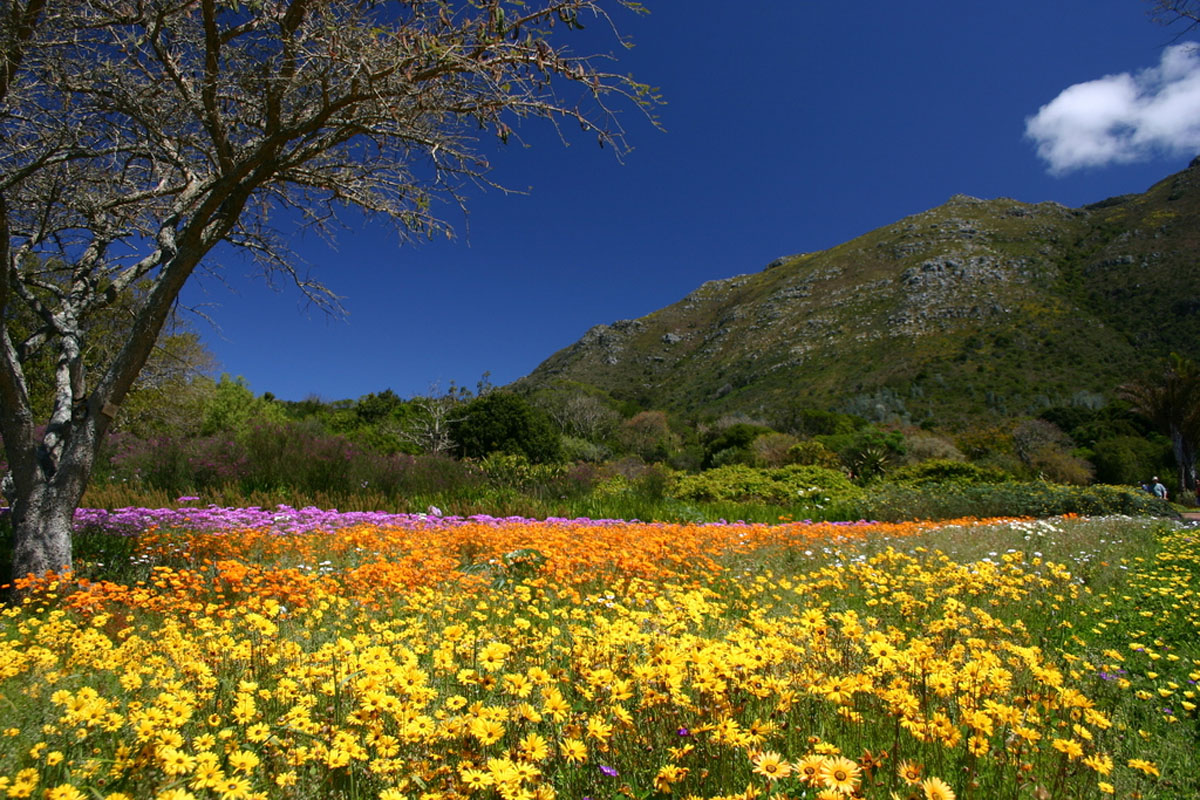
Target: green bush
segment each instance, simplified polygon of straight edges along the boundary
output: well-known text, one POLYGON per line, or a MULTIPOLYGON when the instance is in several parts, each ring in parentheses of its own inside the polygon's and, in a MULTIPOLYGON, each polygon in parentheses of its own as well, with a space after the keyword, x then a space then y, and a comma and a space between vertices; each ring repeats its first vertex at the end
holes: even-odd
POLYGON ((1002 483, 1012 480, 1011 476, 998 468, 981 466, 966 462, 942 459, 934 459, 901 467, 888 474, 888 482, 898 484, 912 486, 923 486, 931 484, 951 484, 965 486, 989 483, 1002 483))
POLYGON ((797 439, 789 434, 772 432, 758 436, 751 443, 749 449, 753 456, 753 466, 769 468, 776 468, 793 463, 800 463, 790 457, 791 450, 798 444, 797 439))
POLYGON ((745 465, 730 465, 683 477, 676 481, 672 494, 675 499, 712 502, 760 502, 774 504, 810 504, 823 505, 832 500, 856 495, 858 490, 842 472, 816 466, 792 465, 776 469, 753 468, 745 465))
POLYGON ((522 397, 506 392, 494 391, 473 400, 464 407, 462 414, 452 423, 451 434, 463 456, 476 458, 499 452, 522 455, 536 463, 556 461, 561 458, 561 446, 558 434, 545 412, 533 406, 522 397))
POLYGON ((1159 437, 1156 441, 1138 436, 1116 436, 1096 441, 1090 449, 1089 458, 1095 466, 1097 479, 1105 483, 1137 485, 1148 480, 1153 475, 1171 471, 1172 459, 1169 441, 1159 437))
POLYGON ((1098 485, 1082 487, 1036 482, 1007 481, 1002 483, 969 485, 957 484, 926 484, 921 486, 880 483, 845 507, 848 517, 886 521, 1006 516, 1043 517, 1071 514, 1094 516, 1116 515, 1137 516, 1173 516, 1174 512, 1169 505, 1138 489, 1122 486, 1098 485))
POLYGON ((279 405, 255 396, 241 376, 231 379, 227 374, 223 374, 214 389, 203 412, 203 420, 200 427, 200 435, 208 436, 241 432, 253 424, 282 423, 285 419, 284 411, 279 405))
POLYGON ((820 442, 839 456, 843 465, 853 473, 859 481, 870 481, 889 471, 892 467, 906 452, 903 434, 898 431, 886 431, 872 424, 848 434, 814 437, 820 442))
POLYGON ((563 434, 560 438, 563 459, 570 463, 583 462, 597 464, 604 462, 612 456, 611 450, 605 445, 577 437, 563 434))
POLYGON ((737 423, 715 431, 706 437, 704 444, 705 452, 704 467, 712 467, 729 466, 735 464, 752 464, 755 455, 749 448, 756 438, 776 432, 767 427, 750 423, 737 423))
POLYGON ((819 466, 831 469, 836 469, 841 465, 841 461, 837 454, 818 441, 810 439, 799 442, 788 449, 787 454, 788 459, 792 464, 819 466))
POLYGON ((680 443, 680 437, 672 430, 669 417, 665 412, 657 410, 639 412, 621 424, 617 432, 617 440, 625 450, 646 462, 661 462, 667 460, 677 449, 680 443))

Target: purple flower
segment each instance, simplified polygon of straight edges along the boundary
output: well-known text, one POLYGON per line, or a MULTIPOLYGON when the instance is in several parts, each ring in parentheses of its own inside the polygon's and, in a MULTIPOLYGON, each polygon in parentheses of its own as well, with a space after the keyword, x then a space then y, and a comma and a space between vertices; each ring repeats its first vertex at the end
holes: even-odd
POLYGON ((598 765, 599 770, 605 775, 609 777, 616 777, 620 774, 617 769, 613 767, 605 765, 598 765))
POLYGON ((680 727, 677 731, 677 735, 683 737, 690 736, 691 734, 690 730, 685 727, 680 727))

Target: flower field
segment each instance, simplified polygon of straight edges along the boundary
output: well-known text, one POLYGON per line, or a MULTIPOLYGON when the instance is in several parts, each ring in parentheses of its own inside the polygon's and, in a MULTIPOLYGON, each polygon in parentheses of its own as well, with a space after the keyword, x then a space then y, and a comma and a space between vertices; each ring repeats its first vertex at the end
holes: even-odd
POLYGON ((1200 678, 1200 536, 1177 523, 1128 519, 962 520, 939 523, 658 524, 621 521, 355 514, 278 508, 81 511, 75 574, 19 582, 23 600, 0 615, 0 796, 57 800, 84 798, 379 798, 383 800, 645 800, 649 798, 1167 798, 1198 797, 1196 683, 1200 678))

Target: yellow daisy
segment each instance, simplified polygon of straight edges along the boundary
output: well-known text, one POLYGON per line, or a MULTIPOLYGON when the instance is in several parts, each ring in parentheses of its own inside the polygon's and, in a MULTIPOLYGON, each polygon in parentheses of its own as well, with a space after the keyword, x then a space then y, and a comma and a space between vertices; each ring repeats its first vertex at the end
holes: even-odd
POLYGON ((838 756, 827 760, 822 767, 818 777, 826 788, 833 789, 848 795, 853 793, 859 784, 861 773, 860 767, 852 760, 842 756, 838 756))
POLYGON ((787 777, 791 772, 791 766, 776 752, 771 751, 760 753, 753 758, 753 771, 772 781, 787 777))
POLYGON ((931 777, 924 780, 921 784, 926 800, 955 800, 956 796, 951 787, 939 778, 931 777))

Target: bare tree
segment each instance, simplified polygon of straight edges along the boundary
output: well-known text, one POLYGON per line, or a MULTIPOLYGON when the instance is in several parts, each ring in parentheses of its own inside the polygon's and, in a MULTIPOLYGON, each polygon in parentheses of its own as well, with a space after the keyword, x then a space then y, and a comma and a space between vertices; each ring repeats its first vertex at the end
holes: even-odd
POLYGON ((611 408, 596 396, 582 393, 582 391, 549 391, 533 396, 532 402, 547 413, 563 433, 590 441, 598 441, 611 435, 621 421, 620 414, 611 408))
POLYGON ((143 365, 182 287, 219 242, 252 253, 269 275, 284 276, 317 301, 332 302, 332 294, 298 270, 272 220, 291 214, 324 231, 348 205, 392 219, 405 238, 447 231, 433 209, 438 198, 461 202, 463 186, 488 172, 479 137, 513 137, 515 120, 530 117, 571 123, 621 153, 624 135, 610 102, 647 111, 657 100, 650 88, 606 70, 603 59, 570 51, 557 36, 593 20, 610 25, 608 7, 643 10, 632 0, 147 0, 5 0, 0 5, 0 310, 5 326, 0 349, 0 425, 12 478, 13 572, 18 575, 71 568, 70 521, 91 472, 96 450, 143 365), (144 288, 121 346, 102 368, 85 370, 86 320, 135 285, 144 288), (22 364, 45 348, 54 353, 56 401, 42 432, 32 412, 22 364), (14 307, 26 307, 39 322, 31 332, 8 330, 14 307), (52 257, 69 266, 64 276, 45 275, 38 266, 52 257))
MULTIPOLYGON (((422 452, 434 455, 449 455, 456 445, 451 432, 452 424, 461 417, 462 406, 473 397, 470 392, 451 383, 449 391, 441 392, 436 385, 430 388, 429 396, 414 398, 410 401, 416 413, 403 424, 390 429, 401 439, 418 447, 422 452)), ((481 379, 480 386, 481 391, 485 383, 481 379)))
POLYGON ((1166 26, 1182 23, 1184 27, 1179 35, 1181 36, 1200 26, 1200 0, 1147 0, 1151 3, 1150 16, 1154 21, 1166 26))

